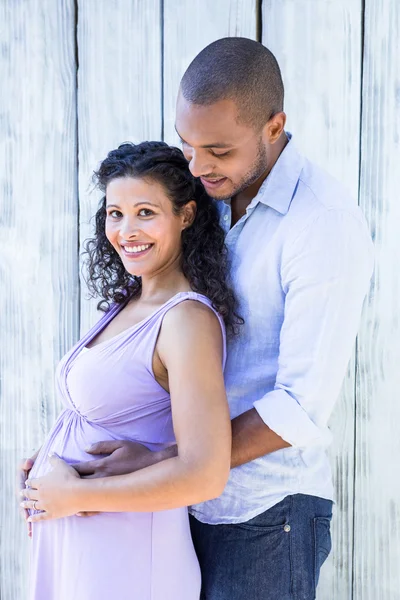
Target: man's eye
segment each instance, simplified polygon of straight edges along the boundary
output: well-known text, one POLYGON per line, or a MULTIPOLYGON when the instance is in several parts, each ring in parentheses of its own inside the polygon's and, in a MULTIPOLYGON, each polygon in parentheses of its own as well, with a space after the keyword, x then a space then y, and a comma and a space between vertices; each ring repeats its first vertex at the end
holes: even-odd
POLYGON ((216 157, 224 157, 228 156, 231 152, 232 151, 229 151, 221 153, 217 153, 211 150, 211 154, 216 157))
POLYGON ((138 216, 146 217, 151 216, 155 213, 152 210, 143 208, 145 209, 141 209, 138 214, 140 215, 138 216))

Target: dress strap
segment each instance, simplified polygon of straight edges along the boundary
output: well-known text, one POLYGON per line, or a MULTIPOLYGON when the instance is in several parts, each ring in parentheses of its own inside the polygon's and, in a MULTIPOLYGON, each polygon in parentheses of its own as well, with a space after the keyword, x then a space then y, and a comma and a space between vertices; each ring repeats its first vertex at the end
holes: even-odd
POLYGON ((216 315, 221 327, 223 342, 223 348, 222 365, 224 370, 226 362, 226 346, 227 342, 226 337, 226 330, 223 318, 213 306, 209 298, 196 292, 189 291, 187 292, 181 292, 172 297, 154 316, 157 317, 155 323, 153 323, 153 329, 149 346, 149 352, 147 356, 147 368, 153 375, 152 365, 154 350, 165 314, 172 308, 184 301, 189 300, 197 301, 207 306, 216 315))

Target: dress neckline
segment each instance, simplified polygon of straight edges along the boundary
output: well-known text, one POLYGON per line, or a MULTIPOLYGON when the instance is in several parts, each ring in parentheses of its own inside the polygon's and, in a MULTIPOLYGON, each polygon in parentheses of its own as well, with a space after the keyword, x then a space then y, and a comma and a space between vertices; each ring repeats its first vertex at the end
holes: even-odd
POLYGON ((89 348, 86 346, 89 343, 103 331, 114 317, 128 304, 129 300, 128 301, 116 306, 116 310, 110 309, 108 313, 106 313, 106 318, 99 328, 95 328, 89 332, 89 337, 85 341, 83 346, 79 350, 79 354, 84 349, 85 353, 110 344, 116 340, 121 338, 129 332, 129 334, 145 324, 158 314, 159 312, 169 304, 178 298, 185 295, 189 298, 194 296, 196 297, 200 296, 207 299, 204 295, 191 291, 185 291, 183 292, 179 292, 175 294, 149 315, 140 321, 125 329, 111 338, 102 341, 89 348))

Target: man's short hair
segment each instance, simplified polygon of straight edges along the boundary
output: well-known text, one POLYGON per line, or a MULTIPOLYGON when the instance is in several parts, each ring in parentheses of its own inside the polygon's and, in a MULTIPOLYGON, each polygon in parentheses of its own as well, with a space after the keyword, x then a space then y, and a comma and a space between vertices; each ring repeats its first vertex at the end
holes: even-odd
POLYGON ((184 98, 191 103, 199 105, 210 105, 222 100, 231 99, 236 103, 239 113, 239 120, 260 130, 273 115, 283 110, 284 89, 280 69, 276 59, 272 53, 261 44, 251 39, 235 37, 230 37, 215 41, 202 50, 194 59, 187 69, 182 79, 180 88, 184 98))

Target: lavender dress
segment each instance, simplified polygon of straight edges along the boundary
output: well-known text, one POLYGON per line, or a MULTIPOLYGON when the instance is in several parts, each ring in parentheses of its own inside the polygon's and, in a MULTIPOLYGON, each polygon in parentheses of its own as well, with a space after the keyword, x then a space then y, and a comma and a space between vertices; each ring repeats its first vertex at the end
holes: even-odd
MULTIPOLYGON (((87 518, 71 517, 33 524, 30 595, 32 600, 165 600, 198 600, 200 593, 200 573, 190 534, 187 509, 183 507, 166 511, 143 513, 104 513, 87 518)), ((122 306, 113 306, 61 361, 56 371, 56 383, 64 408, 46 440, 32 470, 32 478, 49 472, 47 457, 51 450, 70 463, 93 459, 83 450, 98 441, 125 439, 138 441, 152 450, 158 450, 175 443, 169 395, 155 380, 152 370, 153 353, 164 315, 174 306, 187 299, 196 300, 212 308, 208 298, 193 292, 184 292, 176 295, 149 317, 112 338, 84 351, 85 346, 117 315, 122 306)), ((224 332, 222 319, 217 314, 224 332)))

